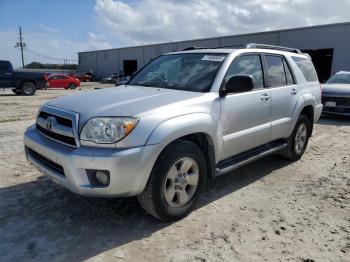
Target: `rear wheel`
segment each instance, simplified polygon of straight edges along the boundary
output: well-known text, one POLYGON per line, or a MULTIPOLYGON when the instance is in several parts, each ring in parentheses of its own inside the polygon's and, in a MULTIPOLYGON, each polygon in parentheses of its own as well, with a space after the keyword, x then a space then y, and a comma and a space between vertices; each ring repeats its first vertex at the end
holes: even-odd
POLYGON ((310 121, 308 117, 304 115, 300 115, 296 125, 291 136, 289 137, 288 142, 288 146, 284 152, 281 154, 285 157, 293 161, 299 160, 302 156, 307 148, 308 142, 310 135, 311 126, 310 121))
POLYGON ((77 87, 75 83, 71 83, 70 85, 69 83, 69 89, 76 89, 76 87, 77 87))
POLYGON ((23 95, 30 96, 34 95, 36 91, 36 87, 33 83, 29 82, 26 82, 21 85, 21 94, 23 95))
POLYGON ((166 221, 176 220, 185 216, 191 212, 194 206, 205 187, 207 176, 207 172, 205 158, 200 149, 194 144, 190 142, 182 140, 178 140, 167 147, 162 153, 156 162, 144 191, 138 197, 139 202, 145 210, 153 216, 161 220, 166 221))

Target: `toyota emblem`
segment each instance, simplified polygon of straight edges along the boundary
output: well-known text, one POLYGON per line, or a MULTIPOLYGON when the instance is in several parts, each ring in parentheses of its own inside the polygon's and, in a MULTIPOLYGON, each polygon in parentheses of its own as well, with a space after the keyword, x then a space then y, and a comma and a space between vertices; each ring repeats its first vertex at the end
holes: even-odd
POLYGON ((54 117, 48 117, 46 120, 46 128, 47 130, 51 130, 53 127, 55 119, 54 117))

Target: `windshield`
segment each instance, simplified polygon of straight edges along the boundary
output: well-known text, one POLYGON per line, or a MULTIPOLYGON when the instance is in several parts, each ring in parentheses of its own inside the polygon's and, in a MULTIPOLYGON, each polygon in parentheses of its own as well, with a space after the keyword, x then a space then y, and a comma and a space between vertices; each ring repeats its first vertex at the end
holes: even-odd
POLYGON ((128 85, 137 85, 180 90, 200 92, 208 92, 222 63, 228 54, 217 53, 219 54, 188 53, 184 53, 182 54, 164 55, 159 57, 147 65, 128 82, 128 85))
POLYGON ((348 74, 336 74, 331 77, 326 83, 341 84, 350 84, 350 73, 348 74))

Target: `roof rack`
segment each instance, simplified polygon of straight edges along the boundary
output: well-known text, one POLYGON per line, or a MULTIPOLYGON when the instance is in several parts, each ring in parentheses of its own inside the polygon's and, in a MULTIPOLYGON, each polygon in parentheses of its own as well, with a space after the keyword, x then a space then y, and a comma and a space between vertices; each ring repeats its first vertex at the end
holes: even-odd
POLYGON ((286 47, 280 46, 271 45, 259 44, 254 43, 250 43, 246 45, 246 48, 249 49, 253 48, 268 49, 284 51, 293 52, 295 53, 302 54, 302 53, 299 49, 286 47))
POLYGON ((202 49, 212 49, 214 48, 205 47, 191 46, 189 47, 188 47, 182 50, 183 51, 197 50, 202 49))

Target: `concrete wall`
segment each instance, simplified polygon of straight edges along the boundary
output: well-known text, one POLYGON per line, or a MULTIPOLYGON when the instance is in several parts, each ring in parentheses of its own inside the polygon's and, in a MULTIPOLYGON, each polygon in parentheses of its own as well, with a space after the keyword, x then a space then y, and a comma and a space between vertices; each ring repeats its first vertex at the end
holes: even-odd
POLYGON ((332 72, 336 72, 340 70, 350 70, 350 23, 337 24, 295 29, 275 31, 251 34, 203 39, 151 45, 87 52, 83 52, 79 53, 79 66, 80 70, 89 71, 93 71, 98 79, 116 72, 123 71, 123 60, 137 60, 138 70, 152 59, 162 54, 170 52, 182 50, 191 46, 196 46, 213 48, 220 47, 233 47, 250 43, 256 43, 277 45, 295 47, 303 50, 307 49, 312 50, 328 48, 334 48, 332 72))

